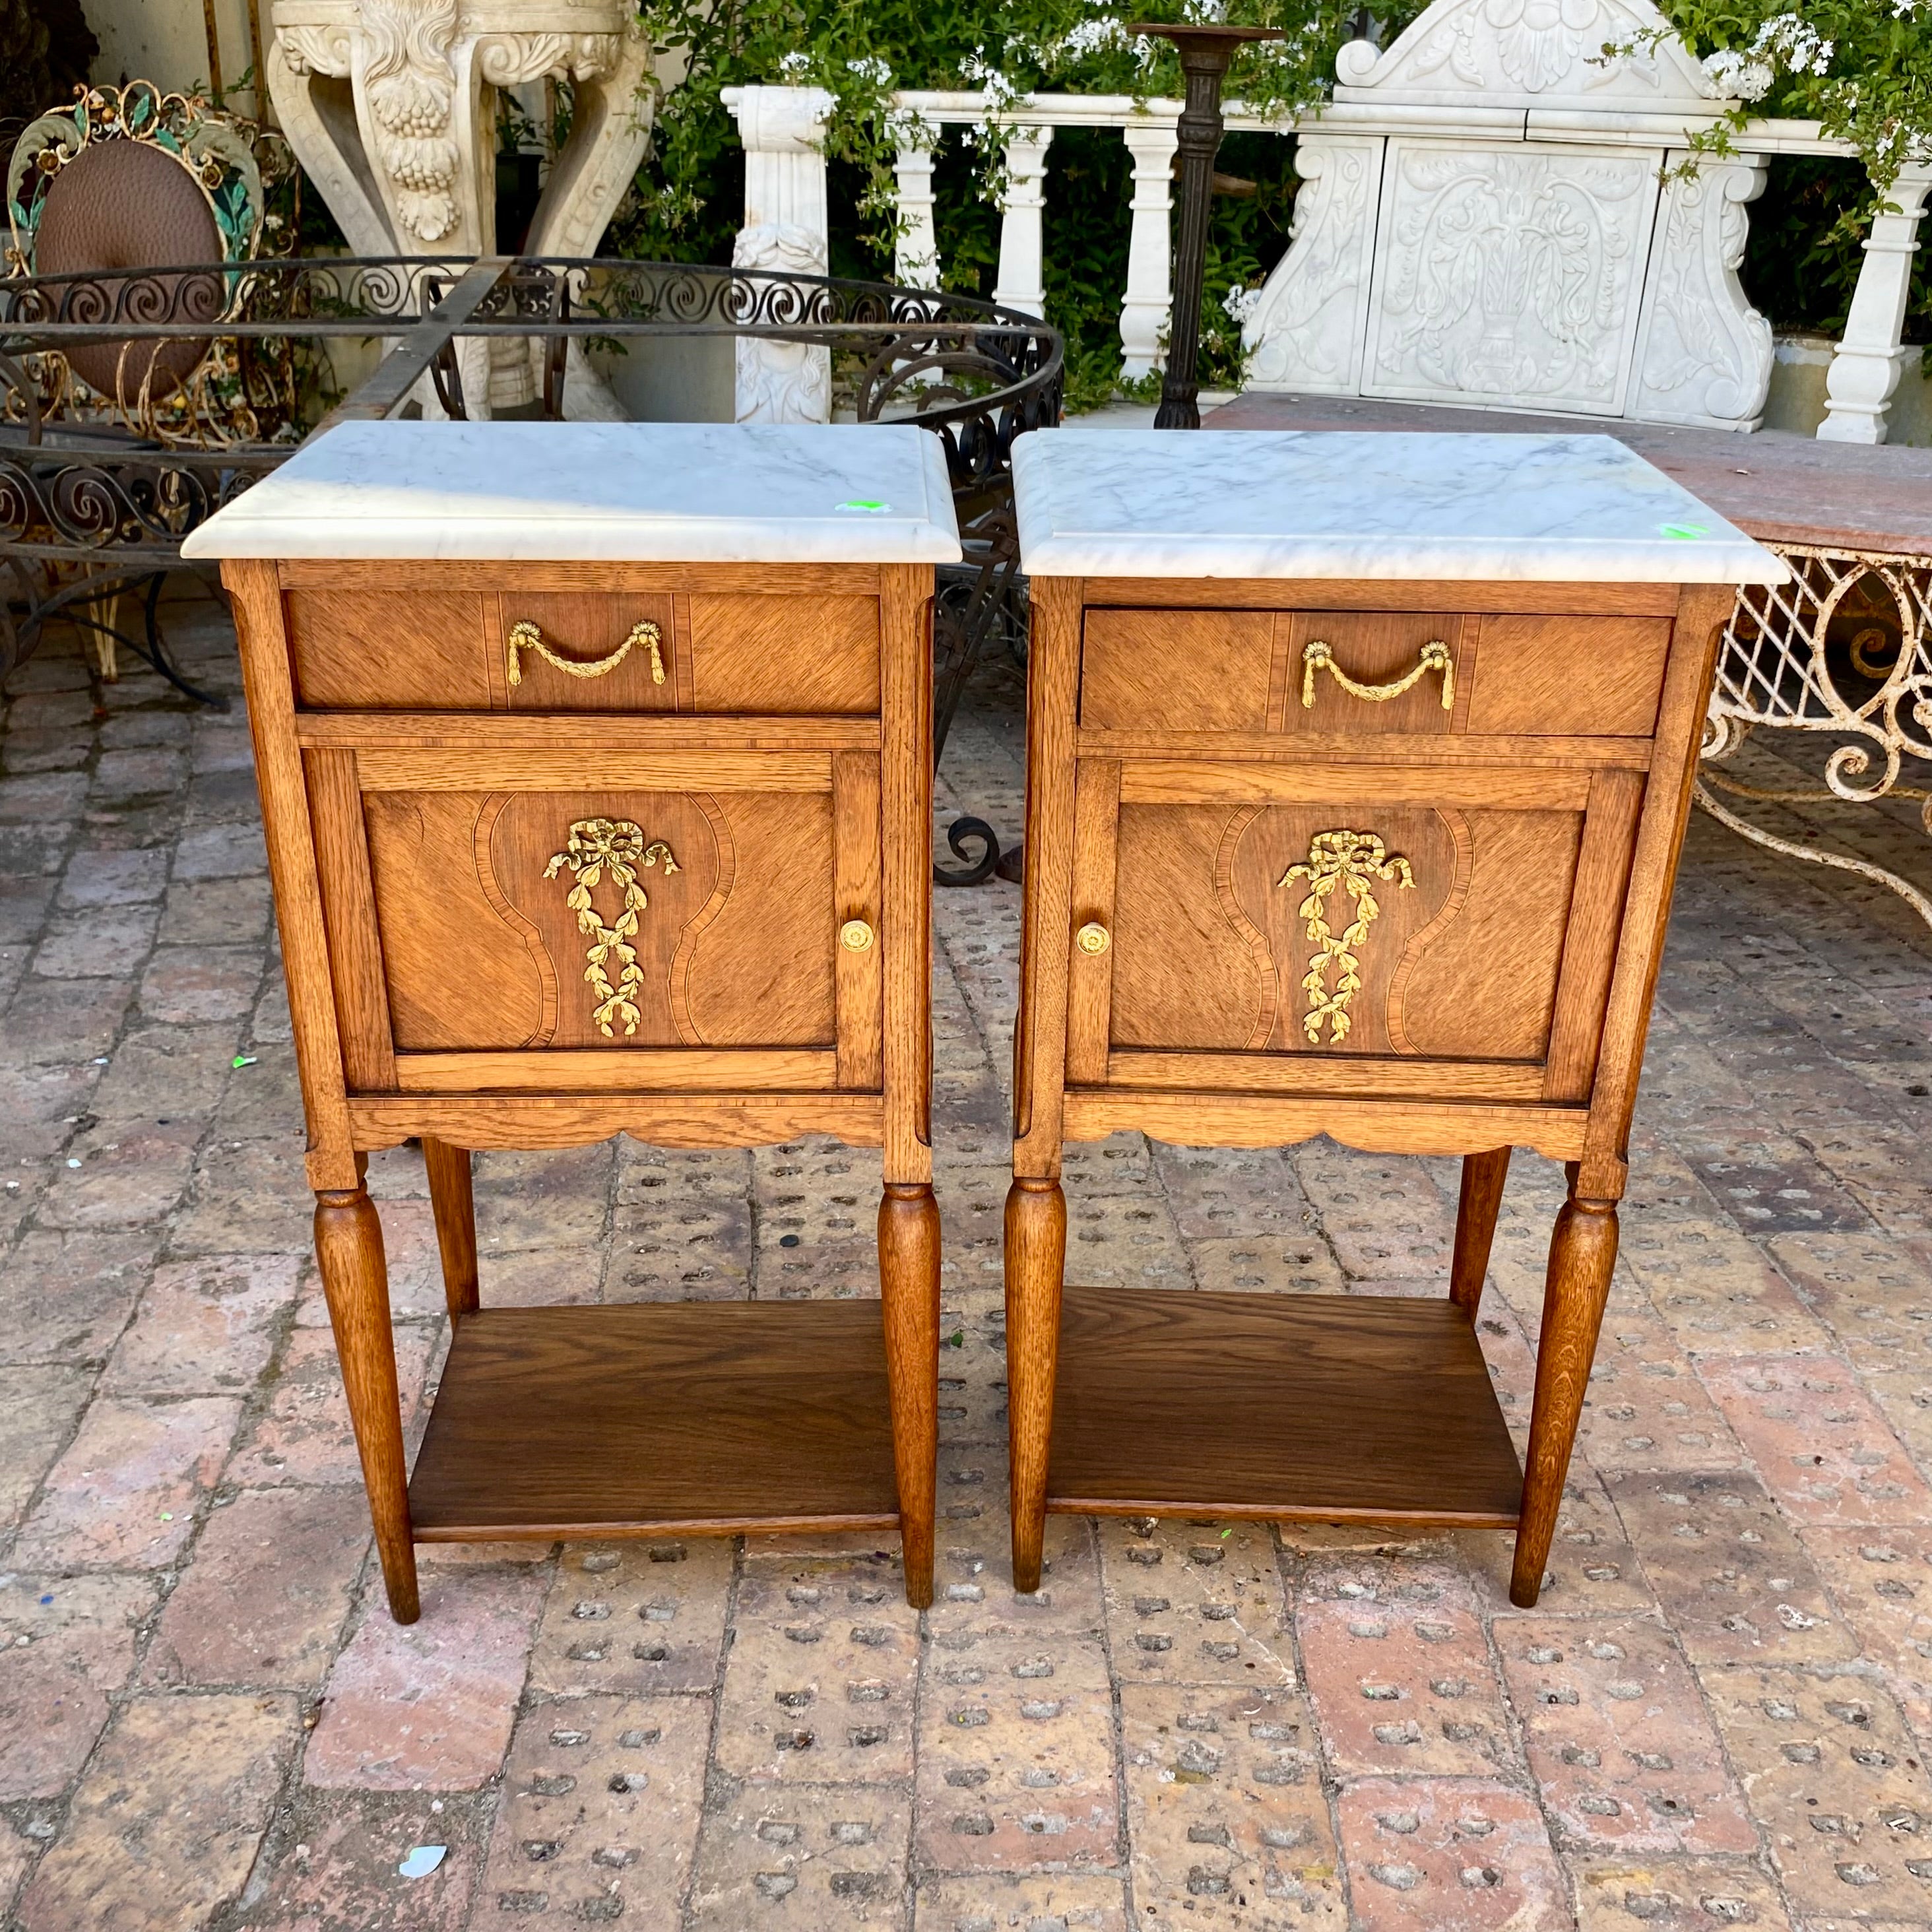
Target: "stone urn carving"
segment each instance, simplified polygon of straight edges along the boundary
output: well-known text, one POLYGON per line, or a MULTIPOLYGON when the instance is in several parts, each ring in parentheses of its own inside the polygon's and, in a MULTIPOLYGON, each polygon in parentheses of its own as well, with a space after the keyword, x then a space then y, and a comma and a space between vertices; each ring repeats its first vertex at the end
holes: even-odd
MULTIPOLYGON (((472 255, 494 252, 497 92, 548 76, 571 82, 574 106, 571 134, 551 166, 524 245, 529 255, 592 256, 649 142, 650 46, 631 0, 274 0, 266 82, 287 138, 357 254, 472 255)), ((533 400, 538 392, 533 344, 472 341, 459 345, 470 413, 480 415, 533 400)), ((622 413, 573 341, 565 392, 569 415, 616 418, 622 413)))

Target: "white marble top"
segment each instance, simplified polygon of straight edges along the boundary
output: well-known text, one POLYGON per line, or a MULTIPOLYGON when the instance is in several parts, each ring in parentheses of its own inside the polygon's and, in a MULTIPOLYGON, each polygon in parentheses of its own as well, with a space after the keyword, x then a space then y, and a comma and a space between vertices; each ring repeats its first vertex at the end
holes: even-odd
POLYGON ((1048 430, 1022 436, 1013 451, 1022 567, 1031 574, 1170 578, 1392 578, 1772 584, 1789 579, 1784 563, 1619 442, 1604 435, 1149 430, 1092 436, 1048 430))
POLYGON ((382 422, 345 423, 316 439, 188 536, 184 557, 941 563, 962 558, 943 447, 935 435, 911 426, 382 422))

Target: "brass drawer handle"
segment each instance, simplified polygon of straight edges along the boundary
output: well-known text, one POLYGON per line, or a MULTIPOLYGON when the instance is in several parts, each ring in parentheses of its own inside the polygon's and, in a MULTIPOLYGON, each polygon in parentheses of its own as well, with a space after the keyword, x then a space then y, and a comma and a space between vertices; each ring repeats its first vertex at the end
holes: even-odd
POLYGON ((1378 686, 1364 685, 1352 679, 1336 664, 1331 647, 1324 640, 1310 639, 1303 652, 1304 667, 1301 700, 1304 708, 1313 707, 1316 674, 1325 668, 1343 690, 1358 699, 1371 703, 1385 703, 1404 694, 1431 670, 1441 673, 1442 710, 1453 710, 1454 698, 1453 658, 1449 647, 1444 641, 1431 640, 1420 646, 1418 664, 1398 680, 1378 686))
POLYGON ((514 623, 508 632, 506 649, 508 683, 514 688, 523 682, 520 652, 532 650, 549 664, 569 676, 585 679, 598 678, 616 670, 634 646, 647 644, 652 664, 652 682, 662 686, 665 681, 659 626, 646 620, 635 624, 626 639, 607 658, 589 662, 573 661, 560 656, 544 641, 539 626, 527 619, 514 623))
POLYGON ((872 926, 864 920, 855 918, 844 922, 839 928, 838 937, 840 944, 846 950, 854 953, 862 953, 871 950, 875 941, 872 926))
POLYGON ((1100 922, 1085 922, 1076 933, 1076 944, 1082 951, 1090 956, 1098 956, 1107 952, 1111 944, 1111 936, 1107 928, 1100 922))

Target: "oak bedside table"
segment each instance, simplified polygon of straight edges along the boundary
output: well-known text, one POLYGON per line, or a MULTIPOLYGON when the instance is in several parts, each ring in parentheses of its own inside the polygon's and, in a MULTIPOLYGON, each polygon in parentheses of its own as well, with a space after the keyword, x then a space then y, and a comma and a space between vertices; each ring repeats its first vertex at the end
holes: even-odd
POLYGON ((1781 582, 1786 567, 1615 440, 1594 436, 1046 433, 1020 439, 1014 460, 1022 563, 1032 582, 1024 930, 1006 1252, 1015 1586, 1036 1588, 1046 1510, 1515 1528, 1514 1602, 1538 1595, 1614 1258, 1632 1107, 1718 633, 1739 582, 1781 582), (1272 1296, 1065 1288, 1061 1146, 1127 1128, 1179 1144, 1264 1147, 1327 1136, 1360 1150, 1464 1156, 1462 1197, 1446 1299, 1272 1296), (1570 1186, 1551 1247, 1526 1471, 1520 1465, 1477 1342, 1474 1323, 1511 1148, 1522 1145, 1566 1162, 1570 1186))
POLYGON ((910 1601, 932 1594, 939 1259, 929 1146, 930 611, 935 564, 961 556, 941 444, 915 428, 383 422, 346 424, 320 438, 194 533, 184 554, 221 557, 237 622, 308 1124, 317 1249, 394 1616, 418 1614, 412 1540, 898 1527, 910 1601), (884 1149, 880 1301, 479 1307, 470 1150, 578 1145, 622 1132, 666 1147, 752 1146, 816 1133, 884 1149), (406 1478, 381 1231, 363 1180, 368 1150, 422 1140, 454 1334, 413 1474, 406 1478))

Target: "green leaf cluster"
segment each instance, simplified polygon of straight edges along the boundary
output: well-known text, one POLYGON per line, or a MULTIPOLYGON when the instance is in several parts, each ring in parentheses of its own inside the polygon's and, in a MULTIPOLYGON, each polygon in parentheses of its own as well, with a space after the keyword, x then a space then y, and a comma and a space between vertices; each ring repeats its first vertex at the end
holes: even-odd
MULTIPOLYGON (((632 256, 726 262, 742 214, 743 155, 721 94, 732 85, 786 83, 824 88, 837 100, 827 131, 833 273, 889 274, 896 234, 894 158, 908 126, 890 100, 896 89, 983 89, 994 104, 987 127, 937 130, 936 216, 945 286, 990 296, 997 272, 1002 150, 1008 133, 1024 123, 1009 104, 1032 90, 1177 97, 1183 88, 1171 45, 1127 33, 1136 20, 1184 18, 1169 4, 1124 10, 1086 0, 649 0, 643 18, 673 77, 659 92, 652 153, 604 245, 632 256)), ((1076 410, 1104 401, 1120 388, 1118 313, 1126 281, 1131 164, 1118 129, 1058 129, 1048 152, 1045 248, 1047 317, 1067 337, 1067 405, 1076 410)), ((1201 380, 1210 387, 1239 381, 1240 322, 1227 304, 1234 290, 1256 288, 1286 246, 1294 193, 1292 140, 1234 134, 1224 142, 1218 167, 1253 190, 1216 196, 1203 302, 1201 380)), ((1230 0, 1217 19, 1280 28, 1285 39, 1244 49, 1230 74, 1226 93, 1268 112, 1306 109, 1326 97, 1338 47, 1352 36, 1354 9, 1338 0, 1230 0)), ((1406 0, 1382 26, 1390 34, 1420 8, 1406 0)))

